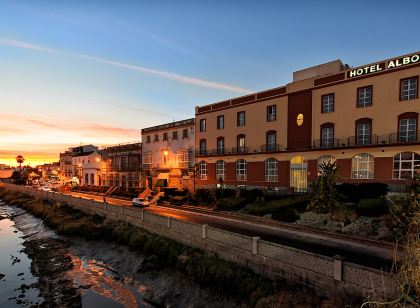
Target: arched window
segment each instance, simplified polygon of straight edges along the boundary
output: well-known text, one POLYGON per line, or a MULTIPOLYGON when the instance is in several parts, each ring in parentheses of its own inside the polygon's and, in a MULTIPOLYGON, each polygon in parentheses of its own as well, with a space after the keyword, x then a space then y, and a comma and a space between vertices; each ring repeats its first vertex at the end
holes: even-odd
POLYGON ((416 153, 410 152, 405 152, 397 154, 394 157, 393 179, 414 179, 420 177, 420 155, 416 153))
POLYGON ((352 158, 352 178, 357 179, 372 179, 374 176, 374 157, 371 155, 364 153, 356 155, 352 158))
POLYGON ((246 181, 247 177, 247 164, 246 160, 241 159, 237 161, 236 162, 236 180, 241 181, 246 181))
POLYGON ((207 155, 207 150, 206 150, 207 148, 206 139, 201 139, 199 143, 200 148, 199 149, 200 155, 207 155))
POLYGON ((244 153, 246 152, 245 141, 245 135, 241 134, 237 136, 237 153, 244 153))
POLYGON ((334 147, 334 124, 329 122, 327 123, 325 123, 320 126, 320 133, 321 147, 324 148, 330 148, 334 147))
POLYGON ((277 150, 276 143, 277 145, 277 140, 276 131, 272 130, 271 130, 267 132, 266 133, 266 151, 269 152, 275 151, 277 150))
POLYGON ((203 161, 202 160, 199 164, 199 179, 202 180, 207 180, 207 162, 203 161))
POLYGON ((216 180, 225 180, 225 161, 221 160, 217 160, 219 161, 216 161, 216 180))
POLYGON ((224 154, 225 150, 225 144, 224 137, 218 137, 217 140, 217 154, 224 154))
POLYGON ((318 174, 319 176, 321 171, 320 169, 320 165, 323 163, 329 163, 327 162, 333 163, 337 160, 336 159, 334 156, 328 155, 323 155, 318 158, 318 174))
POLYGON ((278 182, 278 173, 279 175, 278 168, 278 163, 277 159, 273 158, 270 158, 265 161, 265 178, 266 182, 278 182))
POLYGON ((418 127, 418 113, 412 112, 409 112, 401 114, 398 117, 398 142, 413 142, 418 141, 417 131, 418 127))

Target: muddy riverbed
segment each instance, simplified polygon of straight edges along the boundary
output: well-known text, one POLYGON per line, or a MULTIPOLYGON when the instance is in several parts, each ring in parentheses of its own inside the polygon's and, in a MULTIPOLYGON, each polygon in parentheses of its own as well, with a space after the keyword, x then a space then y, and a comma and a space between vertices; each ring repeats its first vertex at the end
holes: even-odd
POLYGON ((67 238, 59 236, 52 230, 44 225, 41 219, 37 218, 17 207, 8 205, 0 200, 0 307, 58 306, 63 307, 181 307, 231 307, 238 306, 235 302, 215 294, 208 290, 200 288, 184 275, 169 269, 148 269, 144 267, 145 255, 131 251, 125 246, 97 241, 87 241, 75 238, 67 238))

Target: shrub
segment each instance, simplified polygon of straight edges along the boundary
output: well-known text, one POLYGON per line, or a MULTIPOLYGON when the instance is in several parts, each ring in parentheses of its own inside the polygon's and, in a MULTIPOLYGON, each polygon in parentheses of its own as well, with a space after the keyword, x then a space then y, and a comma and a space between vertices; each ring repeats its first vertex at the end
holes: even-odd
POLYGON ((294 209, 291 207, 282 207, 284 208, 280 208, 276 213, 272 214, 272 217, 273 219, 285 222, 295 222, 299 217, 296 213, 294 209))
POLYGON ((262 190, 258 189, 246 190, 248 189, 241 189, 239 195, 239 197, 245 198, 247 201, 247 203, 254 203, 257 197, 261 198, 263 197, 263 193, 262 190))
POLYGON ((193 196, 193 202, 197 204, 209 205, 209 204, 213 202, 213 191, 212 191, 208 189, 204 189, 200 188, 202 189, 197 189, 194 195, 193 196))
POLYGON ((219 199, 216 203, 217 208, 223 210, 229 211, 233 211, 238 210, 245 206, 246 204, 247 203, 245 198, 237 197, 229 197, 227 198, 219 199))
POLYGON ((354 184, 345 183, 336 186, 338 191, 342 196, 342 200, 356 203, 363 199, 369 199, 378 198, 387 194, 388 189, 387 184, 381 183, 366 183, 354 184))
POLYGON ((334 221, 343 222, 344 224, 348 224, 355 221, 357 218, 357 214, 354 208, 346 205, 341 204, 334 209, 332 213, 332 218, 334 221))
POLYGON ((183 205, 183 204, 187 203, 188 199, 188 197, 186 196, 175 196, 170 199, 170 202, 175 205, 183 205))
POLYGON ((358 215, 363 216, 371 216, 369 217, 379 216, 387 213, 388 211, 388 207, 385 202, 386 201, 382 198, 373 198, 369 199, 361 199, 358 204, 356 208, 356 211, 358 215))
POLYGON ((284 198, 267 202, 268 203, 260 203, 256 204, 248 210, 248 213, 254 215, 262 216, 266 214, 274 214, 283 211, 283 208, 289 207, 294 208, 306 207, 308 201, 306 196, 289 196, 284 198))
POLYGON ((215 190, 215 195, 217 200, 220 199, 230 197, 235 197, 236 195, 236 190, 232 189, 223 189, 219 188, 215 190))

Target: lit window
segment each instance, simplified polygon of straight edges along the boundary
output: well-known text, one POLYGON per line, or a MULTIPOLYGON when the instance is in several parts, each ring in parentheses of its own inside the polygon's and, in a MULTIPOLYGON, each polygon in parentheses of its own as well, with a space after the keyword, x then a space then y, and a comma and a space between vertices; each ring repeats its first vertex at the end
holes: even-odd
POLYGON ((247 177, 247 163, 245 160, 241 159, 236 162, 236 180, 241 181, 246 181, 247 177))
POLYGON ((418 84, 418 79, 419 78, 415 77, 413 78, 409 78, 401 80, 401 87, 400 100, 410 100, 415 99, 417 98, 418 84))
POLYGON ((237 126, 245 126, 245 111, 242 111, 237 113, 237 126))
POLYGON ((225 162, 223 160, 220 160, 216 161, 216 180, 225 180, 225 162))
POLYGON ((371 155, 364 153, 363 154, 359 154, 353 157, 352 162, 352 178, 357 179, 372 179, 374 176, 374 157, 371 155))
POLYGON ((368 87, 359 88, 358 91, 358 96, 357 107, 361 108, 363 107, 367 107, 372 105, 372 86, 366 86, 368 87))
POLYGON ((267 122, 277 121, 276 120, 276 105, 270 105, 272 106, 267 106, 267 122))
POLYGON ((410 152, 403 152, 405 153, 400 153, 394 156, 393 178, 396 179, 416 179, 420 178, 420 155, 416 153, 410 152))
POLYGON ((178 164, 179 168, 188 168, 190 165, 190 150, 188 149, 182 149, 177 152, 177 156, 178 164))
POLYGON ((277 159, 273 158, 270 158, 265 161, 265 178, 266 182, 278 182, 278 163, 277 159))
POLYGON ((322 96, 322 113, 334 112, 334 94, 328 94, 322 96))
POLYGON ((244 153, 246 152, 245 141, 245 135, 238 135, 237 138, 237 153, 244 153))
POLYGON ((207 162, 203 161, 202 160, 199 164, 199 179, 202 180, 207 180, 207 162))

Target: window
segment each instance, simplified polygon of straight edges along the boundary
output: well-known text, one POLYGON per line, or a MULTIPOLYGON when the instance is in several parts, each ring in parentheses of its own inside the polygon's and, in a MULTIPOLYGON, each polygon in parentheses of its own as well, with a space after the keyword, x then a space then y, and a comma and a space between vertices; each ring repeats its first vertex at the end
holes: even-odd
POLYGON ((206 119, 200 119, 200 132, 205 132, 206 130, 206 119))
POLYGON ((200 154, 201 155, 206 155, 206 141, 205 139, 201 139, 199 144, 200 146, 200 150, 199 148, 200 154))
POLYGON ((247 177, 247 163, 245 160, 241 159, 236 162, 236 180, 239 181, 246 181, 247 177))
POLYGON ((188 129, 183 129, 183 138, 188 138, 188 129))
POLYGON ((417 99, 418 95, 418 77, 413 77, 411 78, 402 79, 401 81, 400 88, 400 100, 405 101, 403 100, 408 100, 417 99))
POLYGON ((322 96, 322 113, 334 112, 334 94, 328 94, 322 96))
POLYGON ((150 135, 146 137, 146 143, 150 143, 151 142, 151 138, 150 135))
POLYGON ((245 141, 245 135, 242 134, 237 136, 237 152, 240 153, 244 153, 246 152, 245 141))
POLYGON ((328 155, 324 155, 318 158, 318 176, 321 175, 321 167, 320 169, 321 164, 325 163, 325 164, 329 163, 333 163, 336 162, 336 158, 334 156, 328 155))
POLYGON ((167 165, 168 163, 168 155, 169 153, 167 149, 166 149, 162 151, 163 161, 163 165, 167 165))
POLYGON ((168 135, 165 131, 165 133, 163 133, 163 140, 166 141, 168 140, 168 135))
POLYGON ((155 142, 159 141, 159 135, 157 134, 155 134, 154 139, 155 142))
POLYGON ((173 140, 177 140, 178 138, 178 131, 173 131, 172 134, 172 138, 173 140))
POLYGON ((324 148, 329 148, 334 147, 334 124, 332 123, 323 123, 325 124, 321 125, 321 147, 324 148))
POLYGON ((360 119, 356 121, 356 144, 359 145, 369 145, 373 142, 371 142, 372 130, 372 120, 367 118, 363 119, 360 119))
POLYGON ((245 126, 245 111, 242 111, 237 113, 237 126, 245 126))
POLYGON ((145 152, 142 157, 143 163, 143 167, 144 169, 148 169, 152 168, 153 158, 153 153, 151 152, 145 152))
POLYGON ((399 130, 398 141, 401 142, 412 142, 416 141, 417 137, 417 118, 404 118, 399 120, 399 130))
POLYGON ((267 122, 277 121, 276 120, 276 105, 270 105, 272 106, 267 106, 267 122))
POLYGON ((274 158, 270 158, 265 161, 265 178, 266 182, 278 182, 278 161, 274 158))
POLYGON ((224 129, 224 116, 222 115, 218 116, 217 117, 217 129, 224 129))
POLYGON ((374 157, 371 155, 364 153, 363 154, 359 154, 353 157, 352 160, 352 178, 357 179, 372 179, 374 176, 374 157))
POLYGON ((366 86, 368 87, 363 87, 358 89, 358 96, 357 107, 361 108, 363 107, 367 107, 372 105, 372 93, 373 89, 372 86, 366 86))
POLYGON ((207 180, 207 162, 203 161, 202 160, 199 164, 199 179, 202 180, 207 180))
POLYGON ((277 150, 276 143, 277 145, 276 136, 276 131, 268 131, 266 134, 266 151, 275 151, 277 150))
POLYGON ((217 154, 224 154, 224 137, 220 137, 218 138, 217 139, 217 154))
POLYGON ((190 151, 187 149, 180 149, 182 150, 178 150, 177 155, 178 164, 179 168, 188 168, 190 164, 190 151))
POLYGON ((89 174, 85 174, 85 185, 89 185, 89 174))
POLYGON ((410 152, 403 152, 405 153, 400 153, 394 156, 393 178, 396 179, 418 179, 420 176, 420 155, 416 153, 410 152))
POLYGON ((221 180, 225 180, 225 162, 223 160, 220 160, 216 161, 216 180, 220 181, 221 180))

